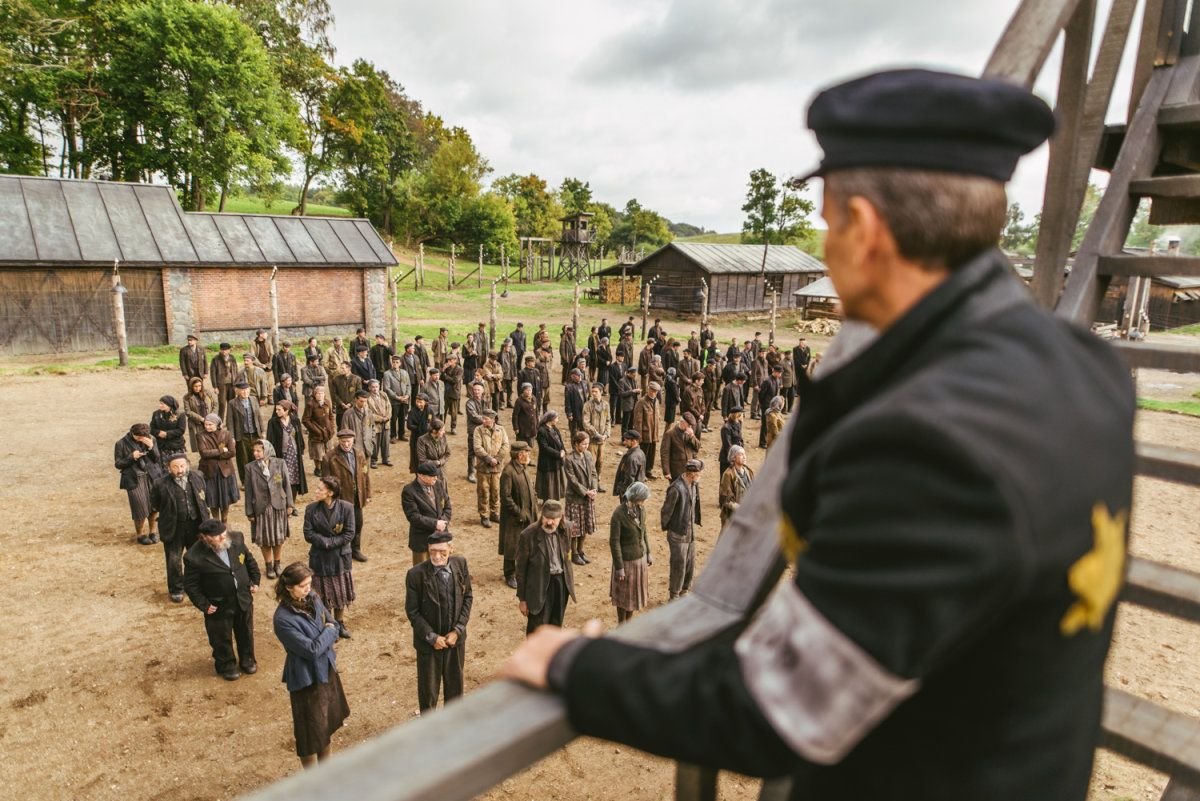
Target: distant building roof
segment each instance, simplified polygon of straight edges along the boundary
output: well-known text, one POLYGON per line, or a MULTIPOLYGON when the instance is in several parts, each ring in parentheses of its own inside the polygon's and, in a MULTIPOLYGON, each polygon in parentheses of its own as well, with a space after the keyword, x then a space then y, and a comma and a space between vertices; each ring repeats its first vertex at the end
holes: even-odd
POLYGON ((11 266, 42 265, 111 265, 116 258, 123 264, 275 266, 391 266, 398 262, 369 221, 361 219, 194 212, 182 211, 172 186, 0 175, 0 264, 11 266))
MULTIPOLYGON (((672 243, 667 246, 678 250, 710 274, 757 273, 763 269, 763 249, 761 245, 687 243, 672 243)), ((826 272, 826 267, 822 262, 795 246, 773 245, 768 248, 765 272, 770 273, 797 273, 826 272)))
POLYGON ((838 299, 839 296, 830 277, 825 276, 800 289, 796 290, 793 295, 799 297, 822 299, 838 299))

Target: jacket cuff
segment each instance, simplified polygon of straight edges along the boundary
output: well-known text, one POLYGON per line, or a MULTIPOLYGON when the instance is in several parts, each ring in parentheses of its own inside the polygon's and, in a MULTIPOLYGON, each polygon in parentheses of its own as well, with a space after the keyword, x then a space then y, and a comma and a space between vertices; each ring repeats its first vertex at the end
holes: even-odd
POLYGON ((561 647, 552 659, 547 671, 547 681, 550 689, 560 693, 564 693, 571 668, 578 655, 585 647, 594 641, 588 637, 580 636, 561 647))

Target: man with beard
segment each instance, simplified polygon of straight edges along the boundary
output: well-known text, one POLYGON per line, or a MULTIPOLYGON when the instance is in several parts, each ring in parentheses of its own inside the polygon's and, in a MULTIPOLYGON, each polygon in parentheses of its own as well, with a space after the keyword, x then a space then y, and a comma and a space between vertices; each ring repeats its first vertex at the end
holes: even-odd
POLYGON ((257 672, 253 635, 253 599, 261 579, 259 567, 252 554, 246 547, 242 533, 228 531, 225 523, 210 518, 199 525, 200 542, 188 550, 184 560, 183 588, 192 604, 204 614, 205 628, 210 645, 217 674, 230 681, 237 680, 241 673, 250 674, 257 672))
POLYGON ((211 517, 205 499, 205 481, 201 473, 191 470, 186 453, 178 452, 169 456, 168 473, 152 485, 151 504, 158 514, 159 531, 164 550, 168 593, 173 602, 180 603, 184 596, 183 573, 183 553, 195 544, 199 535, 199 526, 211 517))
POLYGON ((538 520, 523 530, 518 536, 515 571, 519 609, 527 619, 526 630, 527 635, 542 625, 562 627, 568 598, 575 601, 572 564, 570 558, 570 526, 564 519, 564 507, 560 501, 552 499, 544 502, 538 520))
POLYGON ((447 531, 439 531, 427 537, 428 560, 414 566, 407 572, 405 584, 406 590, 405 611, 413 630, 413 643, 416 650, 418 703, 420 712, 435 708, 442 691, 446 703, 462 695, 465 660, 466 629, 472 609, 473 594, 467 561, 464 557, 452 554, 452 535, 447 531))

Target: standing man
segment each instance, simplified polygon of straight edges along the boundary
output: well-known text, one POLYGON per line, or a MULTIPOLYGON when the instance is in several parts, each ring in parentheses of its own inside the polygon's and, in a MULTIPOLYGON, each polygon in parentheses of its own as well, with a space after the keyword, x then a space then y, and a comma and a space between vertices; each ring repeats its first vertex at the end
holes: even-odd
POLYGON ((219 353, 212 361, 209 367, 210 383, 218 399, 218 414, 224 418, 228 403, 234 396, 234 387, 238 370, 236 361, 232 355, 230 343, 222 342, 219 347, 219 353))
POLYGON ((417 688, 420 713, 435 707, 444 686, 444 703, 463 695, 466 630, 473 603, 473 594, 467 562, 464 557, 452 554, 452 537, 449 532, 438 532, 428 538, 428 560, 411 567, 406 576, 406 594, 405 611, 413 630, 413 641, 417 654, 417 688))
POLYGON ((339 424, 342 429, 354 432, 355 438, 355 448, 362 451, 369 458, 372 468, 376 463, 376 439, 372 413, 369 407, 370 393, 364 390, 359 390, 355 395, 354 404, 340 417, 339 424))
POLYGON ((392 407, 389 398, 380 391, 380 381, 372 379, 368 384, 368 409, 370 413, 374 436, 373 460, 371 466, 375 468, 376 462, 388 467, 393 466, 390 457, 390 441, 388 427, 392 417, 392 407))
POLYGON ((512 346, 511 340, 506 340, 502 343, 499 358, 502 373, 501 382, 501 395, 503 399, 503 406, 496 407, 512 409, 514 400, 513 391, 519 368, 519 359, 512 346))
POLYGON ((575 334, 571 325, 565 325, 560 336, 559 352, 561 369, 561 384, 567 384, 569 373, 573 368, 576 356, 576 347, 575 334))
POLYGON ((687 462, 683 473, 672 482, 666 493, 660 517, 661 527, 666 532, 670 553, 669 598, 674 599, 689 592, 693 579, 695 559, 695 541, 694 526, 701 524, 701 514, 698 484, 704 463, 696 458, 687 462))
POLYGON ((522 322, 518 322, 515 328, 507 337, 511 342, 515 356, 516 364, 520 365, 524 363, 525 353, 527 349, 526 336, 522 322))
POLYGON ((524 356, 524 367, 520 372, 518 377, 519 383, 519 390, 523 391, 523 386, 526 384, 530 385, 535 405, 540 405, 540 400, 542 396, 542 376, 536 365, 536 356, 532 354, 524 356))
POLYGON ((224 424, 234 439, 236 446, 236 461, 239 481, 244 481, 245 466, 254 460, 252 450, 254 442, 265 437, 266 431, 261 418, 260 406, 250 395, 250 385, 243 380, 234 385, 235 395, 226 408, 224 424))
POLYGON ((467 446, 467 481, 475 483, 475 432, 482 423, 484 410, 490 407, 484 397, 484 387, 479 382, 474 382, 469 385, 469 396, 466 403, 465 412, 467 420, 467 433, 468 437, 467 446))
POLYGON ((505 583, 511 588, 516 589, 517 583, 515 579, 517 542, 520 532, 533 522, 536 512, 535 482, 528 468, 531 452, 528 443, 517 440, 510 445, 510 458, 500 475, 500 515, 499 554, 503 556, 503 572, 505 583))
POLYGON ((178 452, 169 457, 168 474, 159 479, 151 488, 151 508, 157 512, 160 535, 164 550, 168 593, 173 602, 182 602, 184 596, 183 573, 183 556, 185 551, 195 545, 199 535, 199 525, 210 517, 205 498, 205 480, 200 472, 191 470, 186 453, 178 452))
POLYGON ((441 377, 444 391, 445 407, 445 417, 449 423, 451 436, 456 434, 463 380, 463 368, 457 363, 457 359, 452 356, 447 359, 447 363, 441 372, 441 377))
POLYGON ((311 353, 306 356, 306 366, 300 370, 300 378, 302 382, 302 395, 306 405, 311 401, 314 387, 319 384, 328 386, 329 380, 328 372, 320 364, 321 357, 319 353, 311 353))
POLYGON ((583 431, 589 435, 590 439, 589 450, 592 456, 598 477, 601 469, 604 446, 611 433, 611 418, 609 414, 609 404, 602 396, 602 384, 593 382, 590 389, 590 396, 584 407, 583 416, 583 431))
POLYGON ((504 455, 509 451, 509 439, 504 429, 496 423, 496 412, 486 407, 481 414, 481 425, 474 430, 474 450, 477 466, 477 505, 481 526, 490 529, 492 522, 500 523, 500 476, 504 455))
POLYGON ((253 634, 253 599, 261 580, 259 566, 245 545, 242 533, 228 531, 225 522, 210 518, 199 525, 200 543, 189 549, 184 559, 183 587, 189 599, 204 615, 204 622, 217 674, 230 681, 237 680, 242 673, 253 674, 257 672, 253 634))
POLYGON ((792 349, 793 365, 797 375, 803 374, 807 374, 812 357, 811 350, 807 343, 806 338, 802 337, 798 339, 798 344, 792 349))
POLYGON ((208 364, 206 351, 200 345, 197 337, 190 333, 187 337, 187 344, 179 350, 179 366, 186 386, 190 387, 191 379, 195 377, 204 378, 208 373, 208 364))
POLYGON ((626 366, 624 353, 616 352, 614 361, 609 365, 606 375, 602 377, 608 387, 610 419, 618 423, 621 419, 620 396, 620 385, 625 376, 626 366))
POLYGON ((405 422, 407 415, 411 389, 411 382, 408 372, 403 368, 401 356, 392 355, 390 362, 390 369, 384 373, 382 388, 390 403, 389 438, 391 442, 405 441, 405 422))
POLYGON ((651 336, 646 342, 638 358, 637 372, 639 376, 641 384, 641 389, 644 391, 651 380, 651 375, 654 365, 655 347, 655 341, 651 336))
POLYGON ((353 356, 350 362, 351 372, 358 377, 364 386, 367 381, 377 378, 374 365, 370 357, 369 346, 365 343, 355 343, 353 356))
POLYGON ((625 375, 618 385, 620 425, 623 430, 632 429, 633 411, 641 394, 638 384, 636 368, 628 365, 625 369, 625 375))
POLYGON ((342 429, 337 432, 338 445, 328 453, 322 466, 322 476, 337 478, 341 490, 340 499, 351 503, 354 508, 355 520, 355 534, 351 544, 352 548, 352 557, 355 561, 364 562, 369 560, 362 549, 362 539, 364 523, 364 509, 371 499, 371 490, 369 470, 366 454, 355 445, 356 433, 350 429, 342 429))
POLYGON ((1086 797, 1100 728, 1104 670, 1123 571, 1134 458, 1132 424, 1136 401, 1127 368, 1103 341, 1037 308, 997 247, 1008 204, 1004 189, 1020 155, 1043 143, 1053 129, 1054 115, 1042 101, 1014 83, 918 70, 897 70, 859 78, 821 93, 807 115, 823 151, 825 258, 846 317, 879 332, 872 346, 805 388, 791 441, 790 470, 779 493, 783 553, 795 569, 737 640, 669 655, 615 643, 576 645, 570 658, 558 648, 568 636, 530 640, 526 675, 535 683, 552 659, 574 731, 611 737, 697 763, 763 775, 790 775, 793 797, 922 799, 1015 798, 1081 801, 1086 797))
POLYGON ((270 378, 266 369, 259 367, 253 354, 247 352, 243 357, 243 367, 236 375, 235 383, 239 381, 247 383, 249 388, 251 397, 261 406, 272 404, 273 399, 270 378))
POLYGON ((635 405, 631 417, 631 428, 639 432, 643 449, 646 455, 646 465, 647 469, 646 478, 653 479, 658 478, 652 472, 655 461, 656 446, 659 436, 659 423, 657 411, 657 397, 661 388, 657 383, 651 382, 647 388, 645 396, 639 399, 635 405))
POLYGON ((428 371, 428 379, 421 386, 419 393, 426 398, 427 407, 435 418, 444 418, 446 402, 445 386, 441 379, 441 370, 431 367, 428 371))
MULTIPOLYGON (((250 345, 250 353, 254 366, 262 370, 269 376, 273 359, 273 354, 271 350, 271 343, 264 329, 258 329, 250 345)), ((270 391, 272 387, 268 385, 268 401, 270 391)))
POLYGON ((401 495, 401 506, 409 525, 408 546, 412 555, 412 562, 415 567, 428 558, 429 537, 447 532, 452 513, 452 506, 445 482, 438 478, 438 467, 435 463, 427 461, 419 464, 414 480, 403 488, 401 495))
POLYGON ((567 376, 568 380, 564 388, 564 400, 563 405, 567 417, 569 429, 572 435, 583 430, 583 411, 585 401, 583 383, 583 376, 579 369, 572 369, 567 376))
POLYGON ((630 485, 636 482, 645 482, 645 476, 646 456, 639 446, 641 435, 634 429, 625 430, 622 436, 622 443, 626 450, 618 464, 614 481, 613 494, 620 497, 630 485))
POLYGON ((434 367, 443 368, 445 365, 445 361, 449 353, 448 330, 444 327, 440 327, 438 335, 432 346, 434 367))
POLYGON ((291 351, 291 342, 284 340, 281 345, 280 350, 273 357, 271 363, 271 370, 276 385, 282 383, 284 374, 291 375, 295 385, 299 385, 301 378, 299 367, 296 357, 291 351))
POLYGON ((349 362, 351 357, 344 346, 342 337, 335 336, 331 347, 326 356, 326 366, 327 372, 331 375, 336 375, 339 371, 340 365, 349 362))
POLYGON ((356 375, 352 375, 350 363, 347 361, 339 363, 336 374, 331 378, 331 399, 336 414, 339 420, 343 414, 353 406, 357 393, 363 389, 362 380, 356 375))
POLYGON ((414 336, 414 353, 418 362, 420 371, 420 377, 417 381, 424 381, 430 370, 430 355, 425 345, 423 336, 419 334, 414 336))
POLYGON ((375 377, 381 380, 385 372, 390 368, 393 352, 392 348, 388 345, 386 337, 380 333, 375 334, 375 342, 370 349, 370 357, 375 373, 375 377))
POLYGON ((443 421, 439 418, 433 418, 430 422, 428 431, 418 437, 416 449, 416 458, 418 465, 426 462, 434 464, 438 471, 437 475, 445 486, 449 487, 445 473, 445 469, 450 457, 449 443, 445 433, 443 421))
POLYGON ((551 499, 544 502, 537 521, 523 530, 518 537, 515 570, 520 613, 527 618, 526 633, 530 634, 541 625, 562 626, 568 599, 575 600, 572 563, 568 557, 570 550, 570 529, 564 518, 564 510, 561 501, 551 499))
POLYGON ((689 412, 677 421, 664 435, 662 444, 661 465, 664 477, 669 481, 673 481, 682 475, 688 462, 697 458, 701 444, 695 435, 695 419, 689 412))

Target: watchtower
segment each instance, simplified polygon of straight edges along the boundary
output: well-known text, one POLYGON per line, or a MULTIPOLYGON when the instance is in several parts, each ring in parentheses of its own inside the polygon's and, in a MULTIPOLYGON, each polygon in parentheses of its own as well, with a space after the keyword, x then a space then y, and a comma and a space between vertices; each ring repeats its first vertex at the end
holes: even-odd
POLYGON ((588 212, 579 212, 562 218, 561 248, 555 279, 566 278, 577 282, 590 280, 593 260, 592 252, 593 234, 592 219, 594 215, 588 212))

